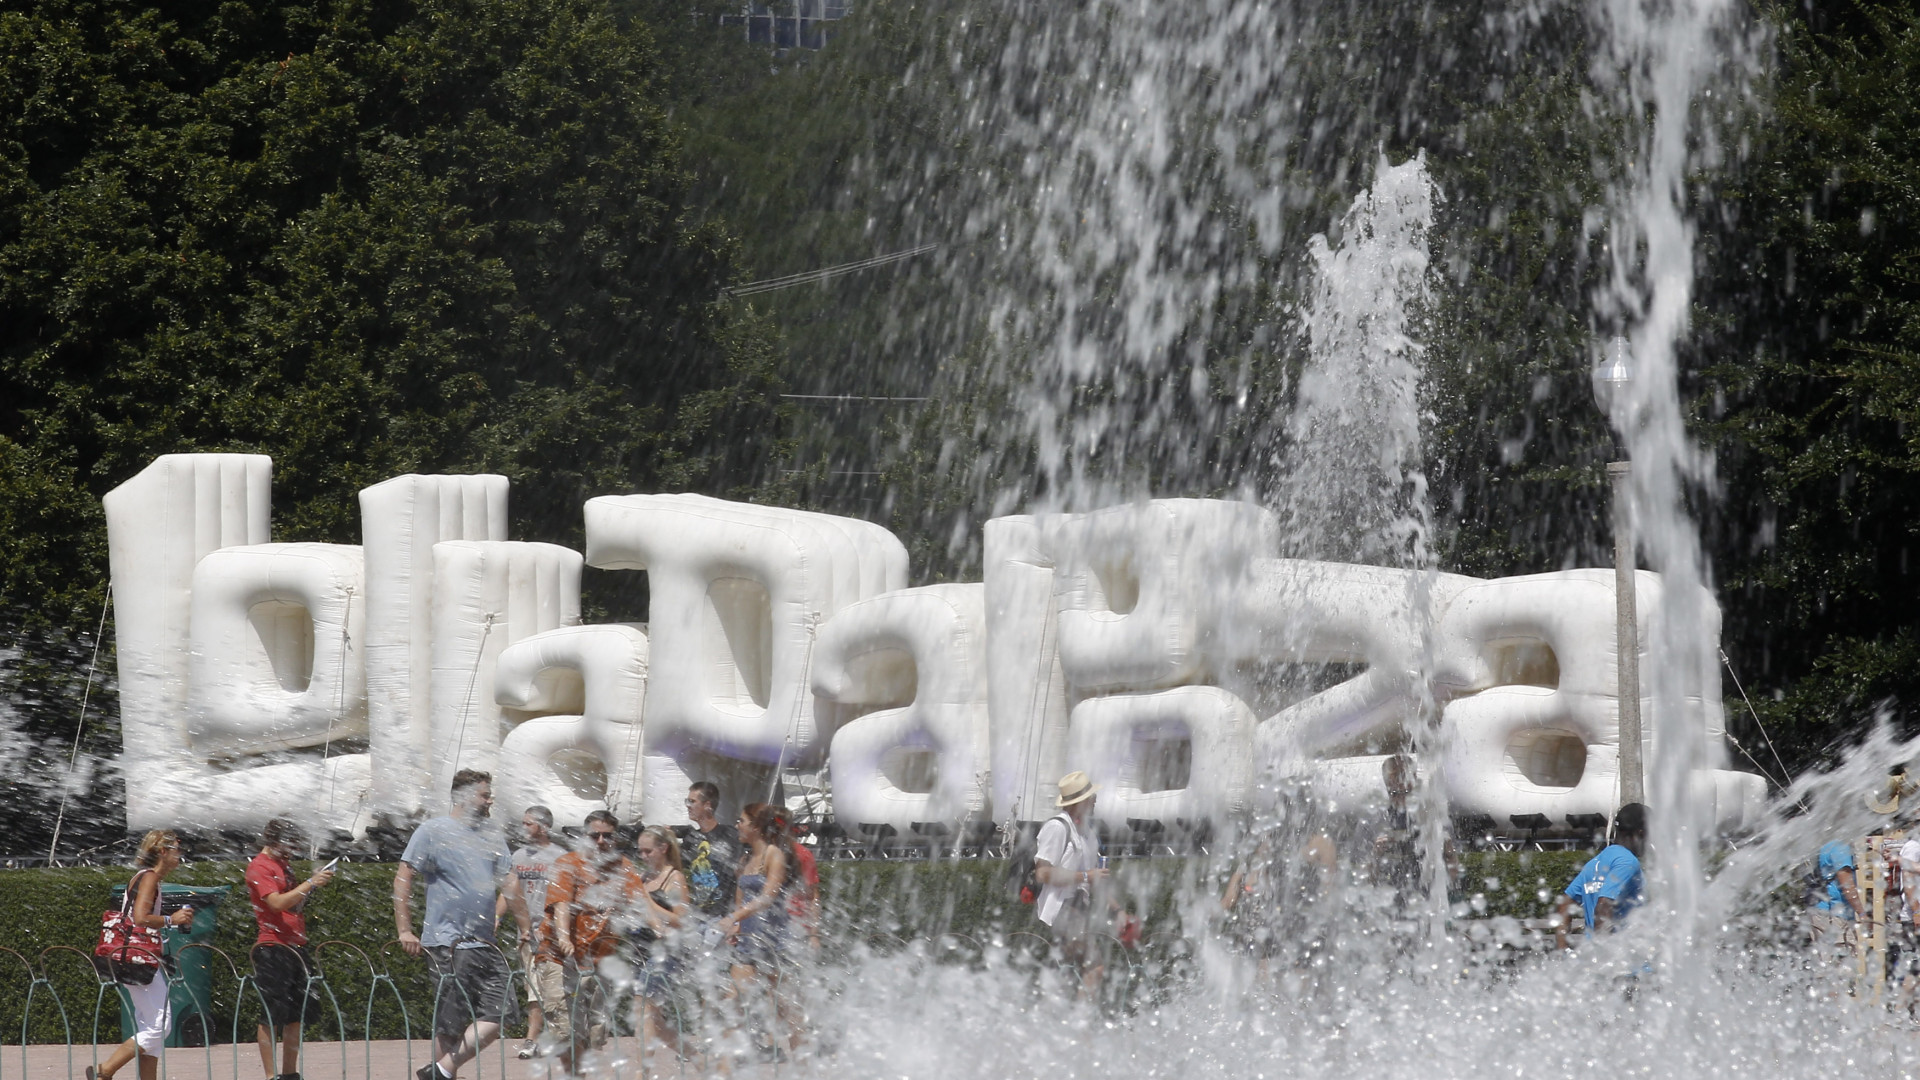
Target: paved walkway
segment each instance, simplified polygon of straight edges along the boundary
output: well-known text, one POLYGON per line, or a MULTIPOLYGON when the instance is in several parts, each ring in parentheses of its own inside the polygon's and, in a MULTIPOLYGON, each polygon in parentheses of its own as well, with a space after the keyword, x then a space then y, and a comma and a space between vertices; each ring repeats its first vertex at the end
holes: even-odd
MULTIPOLYGON (((418 1040, 410 1046, 403 1040, 312 1044, 305 1046, 301 1074, 309 1080, 406 1080, 427 1061, 428 1043, 418 1040)), ((111 1055, 113 1046, 72 1046, 49 1045, 21 1046, 0 1046, 0 1080, 45 1080, 83 1077, 86 1067, 111 1055)), ((249 1044, 198 1049, 167 1050, 162 1080, 259 1080, 262 1072, 256 1046, 249 1044)), ((550 1060, 519 1061, 508 1051, 504 1061, 497 1043, 475 1064, 461 1070, 461 1080, 563 1080, 564 1073, 550 1060)), ((598 1070, 596 1075, 625 1080, 640 1080, 630 1061, 637 1048, 632 1038, 621 1038, 611 1055, 628 1059, 619 1069, 598 1070)), ((137 1080, 137 1069, 130 1064, 114 1080, 137 1080)), ((744 1075, 753 1075, 763 1070, 747 1069, 744 1075)), ((663 1076, 676 1077, 676 1071, 669 1070, 663 1076)))

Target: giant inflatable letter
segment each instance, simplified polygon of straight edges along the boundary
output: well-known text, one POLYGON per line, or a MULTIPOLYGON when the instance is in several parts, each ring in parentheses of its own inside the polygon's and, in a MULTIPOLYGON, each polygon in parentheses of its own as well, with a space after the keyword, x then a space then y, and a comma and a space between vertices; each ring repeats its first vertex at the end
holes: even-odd
MULTIPOLYGON (((685 764, 705 754, 750 764, 749 777, 779 763, 814 764, 826 748, 832 725, 818 725, 808 675, 817 624, 849 603, 905 586, 906 550, 886 529, 862 521, 679 494, 600 497, 586 503, 587 561, 599 568, 644 570, 649 574, 651 661, 645 708, 648 749, 685 764)), ((742 793, 729 789, 724 796, 731 804, 742 793)))
MULTIPOLYGON (((1460 809, 1491 815, 1503 825, 1512 815, 1545 814, 1556 827, 1570 815, 1609 815, 1618 805, 1619 712, 1614 581, 1613 572, 1585 569, 1480 582, 1459 592, 1445 608, 1438 631, 1454 651, 1472 654, 1480 663, 1467 693, 1446 705, 1446 773, 1450 797, 1460 809)), ((1657 716, 1651 694, 1642 695, 1643 739, 1649 752, 1661 727, 1696 729, 1723 756, 1724 725, 1716 673, 1702 683, 1715 693, 1685 702, 1681 716, 1657 716)), ((1711 768, 1699 780, 1714 798, 1716 821, 1725 828, 1738 827, 1764 797, 1763 779, 1711 768)), ((1635 577, 1641 643, 1653 640, 1653 626, 1661 618, 1663 583, 1658 575, 1641 570, 1635 577)), ((1719 610, 1710 597, 1703 597, 1717 639, 1719 610)), ((1643 654, 1641 671, 1651 668, 1643 654)))
POLYGON ((1254 770, 1253 745, 1254 715, 1234 693, 1213 686, 1186 686, 1156 692, 1089 698, 1073 710, 1069 757, 1104 788, 1095 812, 1102 820, 1118 828, 1132 819, 1151 820, 1169 825, 1219 821, 1247 808, 1254 770))
POLYGON ((436 811, 447 805, 452 777, 460 769, 496 770, 506 721, 493 693, 498 657, 508 645, 539 633, 579 623, 580 554, 558 545, 505 541, 445 541, 433 546, 431 723, 432 785, 425 801, 436 811))
MULTIPOLYGON (((643 803, 642 712, 648 672, 648 641, 642 629, 628 624, 568 626, 539 633, 510 645, 499 654, 495 676, 495 700, 516 714, 533 714, 516 722, 501 743, 496 789, 500 817, 516 821, 528 805, 547 805, 559 824, 579 824, 595 809, 608 809, 624 821, 660 821, 678 811, 678 806, 643 803)), ((675 804, 684 792, 670 792, 675 804)))
POLYGON ((363 685, 355 598, 362 585, 357 547, 268 544, 271 461, 258 455, 166 455, 106 496, 123 684, 123 739, 129 827, 257 828, 275 814, 288 814, 315 830, 356 830, 362 822, 370 762, 365 752, 334 753, 331 743, 363 734, 363 685))
POLYGON ((191 600, 191 648, 189 729, 196 751, 203 755, 253 754, 280 749, 323 746, 366 734, 364 643, 365 592, 359 546, 295 543, 222 548, 206 555, 194 571, 191 600))
POLYGON ((129 829, 138 830, 177 824, 180 808, 170 804, 162 781, 198 776, 205 766, 191 751, 187 731, 189 668, 188 642, 192 575, 201 557, 221 547, 269 542, 271 459, 261 455, 221 454, 166 454, 105 496, 119 672, 123 753, 129 829))
POLYGON ((1055 565, 1055 593, 1059 611, 1059 647, 1064 673, 1076 694, 1169 687, 1196 680, 1219 649, 1215 636, 1220 610, 1253 559, 1270 554, 1277 541, 1273 515, 1250 503, 1192 499, 1170 499, 1042 519, 1042 546, 1055 565))
POLYGON ((424 475, 408 474, 365 488, 359 494, 366 580, 365 615, 369 742, 373 755, 374 809, 405 819, 423 812, 430 779, 430 724, 433 546, 445 540, 507 541, 508 480, 498 475, 424 475))
POLYGON ((1424 676, 1442 687, 1467 681, 1470 660, 1442 646, 1430 647, 1435 610, 1475 579, 1373 566, 1285 559, 1256 559, 1244 584, 1235 591, 1229 622, 1232 656, 1308 664, 1365 664, 1365 671, 1287 706, 1260 727, 1261 757, 1270 765, 1346 748, 1376 730, 1414 720, 1428 689, 1421 684, 1424 676))
POLYGON ((945 584, 892 592, 841 608, 821 629, 813 665, 813 689, 821 699, 877 709, 847 723, 832 737, 829 759, 836 817, 846 823, 890 825, 903 834, 915 823, 930 822, 956 827, 987 809, 988 737, 984 587, 978 584, 945 584))
POLYGON ((1033 822, 1050 816, 1057 778, 1065 773, 1068 692, 1058 653, 1053 564, 1041 547, 1040 528, 1031 516, 1011 516, 988 520, 984 530, 985 593, 993 807, 997 818, 1033 822))

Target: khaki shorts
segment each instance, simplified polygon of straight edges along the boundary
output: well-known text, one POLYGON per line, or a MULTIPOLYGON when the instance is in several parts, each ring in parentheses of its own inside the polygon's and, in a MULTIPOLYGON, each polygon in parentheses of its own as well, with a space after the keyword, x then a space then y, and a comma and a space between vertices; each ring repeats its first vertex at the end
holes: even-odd
POLYGON ((575 1019, 583 1021, 586 1027, 586 1045, 597 1047, 606 1043, 609 1027, 608 995, 602 990, 582 996, 577 993, 580 980, 572 964, 536 957, 531 981, 537 992, 545 1020, 543 1039, 549 1039, 556 1044, 568 1042, 574 1038, 575 1019))
POLYGON ((1854 920, 1815 909, 1810 912, 1811 940, 1816 950, 1830 953, 1850 955, 1854 952, 1856 933, 1854 920))

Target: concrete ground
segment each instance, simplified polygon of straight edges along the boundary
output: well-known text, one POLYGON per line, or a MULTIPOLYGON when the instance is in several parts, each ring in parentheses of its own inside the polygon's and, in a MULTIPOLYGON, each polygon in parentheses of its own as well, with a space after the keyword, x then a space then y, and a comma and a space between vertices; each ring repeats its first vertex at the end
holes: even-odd
MULTIPOLYGON (((413 1071, 426 1063, 429 1050, 426 1041, 389 1041, 307 1044, 300 1073, 307 1080, 410 1080, 413 1071)), ((40 1045, 24 1047, 0 1045, 0 1079, 47 1080, 84 1077, 87 1066, 105 1060, 114 1047, 40 1045)), ((249 1045, 167 1050, 163 1063, 162 1080, 258 1080, 263 1075, 256 1046, 249 1045)), ((565 1075, 551 1059, 517 1060, 510 1045, 504 1059, 497 1044, 461 1071, 460 1080, 563 1080, 565 1075)), ((623 1038, 607 1049, 608 1060, 604 1067, 591 1070, 591 1075, 624 1080, 642 1080, 632 1061, 638 1047, 632 1038, 623 1038)), ((130 1063, 114 1080, 138 1080, 137 1068, 130 1063)), ((679 1077, 681 1071, 670 1067, 648 1076, 679 1077)), ((761 1069, 747 1069, 735 1076, 755 1075, 761 1069)))

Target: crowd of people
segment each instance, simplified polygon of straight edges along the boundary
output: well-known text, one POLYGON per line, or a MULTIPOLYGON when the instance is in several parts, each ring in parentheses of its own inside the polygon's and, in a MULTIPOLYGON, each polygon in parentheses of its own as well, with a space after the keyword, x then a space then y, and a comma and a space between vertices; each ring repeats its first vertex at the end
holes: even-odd
POLYGON ((508 915, 519 929, 529 1035, 516 1051, 519 1057, 553 1056, 570 1072, 609 1038, 615 1006, 630 1000, 646 1052, 696 1058, 718 1047, 720 1069, 741 1052, 781 1061, 802 1047, 805 1019, 787 985, 798 950, 817 945, 817 873, 809 851, 796 843, 786 808, 749 802, 731 824, 718 820, 721 793, 712 782, 693 783, 685 801, 690 825, 678 831, 658 825, 641 828, 628 845, 615 814, 600 809, 586 816, 582 847, 571 851, 560 841, 546 807, 528 807, 519 823, 526 843, 514 850, 491 818, 491 778, 467 769, 453 778, 450 814, 421 824, 401 857, 393 888, 395 930, 403 949, 426 958, 438 988, 433 1025, 435 1059, 419 1070, 419 1080, 451 1080, 518 1015, 512 975, 494 934, 508 915), (426 908, 416 934, 411 905, 416 877, 426 885, 426 908))
MULTIPOLYGON (((393 880, 393 925, 400 948, 426 961, 434 983, 433 1056, 417 1080, 450 1080, 527 1010, 519 1058, 550 1057, 570 1073, 610 1036, 616 1007, 627 1007, 646 1051, 725 1069, 740 1057, 780 1061, 804 1047, 809 1025, 791 984, 797 960, 819 947, 818 871, 783 806, 749 802, 732 823, 720 821, 721 791, 710 781, 690 785, 684 827, 646 826, 629 835, 606 809, 589 813, 577 848, 558 830, 547 807, 526 808, 516 849, 493 817, 489 774, 463 769, 452 780, 449 812, 419 824, 406 846, 393 880), (497 943, 496 930, 509 917, 517 931, 519 975, 497 943), (425 887, 425 911, 415 924, 415 886, 425 887)), ((1339 844, 1303 806, 1282 806, 1281 825, 1250 837, 1219 900, 1224 934, 1267 973, 1324 966, 1348 881, 1365 884, 1386 924, 1428 910, 1425 859, 1436 859, 1448 888, 1457 887, 1461 867, 1450 836, 1425 846, 1409 802, 1419 783, 1413 758, 1396 754, 1382 766, 1387 803, 1339 844)), ((1037 829, 1024 890, 1060 961, 1089 998, 1101 989, 1106 937, 1137 941, 1140 921, 1117 902, 1093 817, 1099 789, 1083 771, 1059 779, 1054 814, 1037 829)), ((244 879, 258 929, 252 960, 264 1015, 256 1033, 265 1078, 296 1080, 301 1029, 317 1015, 304 907, 333 878, 332 862, 297 880, 292 868, 308 841, 293 821, 269 821, 244 879)), ((1634 802, 1617 809, 1607 843, 1560 892, 1551 923, 1558 948, 1570 947, 1575 926, 1588 940, 1617 931, 1644 902, 1648 810, 1634 802)), ((1909 998, 1920 985, 1920 886, 1920 838, 1878 829, 1865 844, 1888 978, 1909 998)), ((1856 846, 1836 840, 1821 847, 1808 874, 1809 938, 1818 953, 1858 958, 1868 936, 1856 846)), ((125 954, 102 962, 102 974, 120 983, 131 1006, 134 1034, 86 1079, 105 1080, 137 1059, 142 1080, 151 1080, 171 1022, 166 980, 125 954)), ((163 912, 161 886, 181 860, 178 835, 157 830, 144 836, 118 915, 130 935, 190 924, 192 908, 163 912)), ((1890 782, 1894 801, 1908 788, 1899 773, 1890 782)))
MULTIPOLYGON (((453 777, 449 812, 421 823, 406 844, 393 883, 393 926, 401 949, 426 961, 434 988, 432 1060, 416 1072, 420 1080, 451 1080, 527 1008, 527 1039, 516 1049, 520 1058, 551 1056, 568 1072, 579 1071, 585 1054, 605 1044, 613 1025, 612 1009, 628 1002, 647 1051, 698 1060, 713 1052, 717 1070, 743 1055, 784 1061, 807 1037, 805 1017, 788 985, 799 951, 818 948, 817 870, 811 851, 797 843, 786 808, 750 802, 731 824, 718 820, 721 792, 711 781, 692 784, 687 796, 688 827, 644 826, 628 839, 615 815, 602 809, 586 816, 581 847, 570 849, 545 806, 528 807, 519 823, 524 841, 516 850, 492 815, 491 777, 464 769, 453 777), (520 975, 499 946, 497 928, 509 916, 518 933, 520 975), (417 924, 413 912, 416 885, 425 888, 425 908, 417 924)), ((291 819, 269 821, 244 877, 258 931, 251 956, 263 1016, 256 1032, 263 1074, 269 1080, 297 1080, 302 1027, 319 1014, 304 907, 334 877, 332 862, 297 880, 292 868, 308 841, 291 819)), ((136 1033, 85 1076, 105 1080, 136 1061, 141 1080, 153 1080, 173 1019, 160 951, 128 945, 98 958, 101 973, 124 990, 136 1033)), ((163 914, 161 886, 182 858, 178 834, 158 829, 142 840, 119 915, 137 936, 192 923, 191 906, 163 914)))

